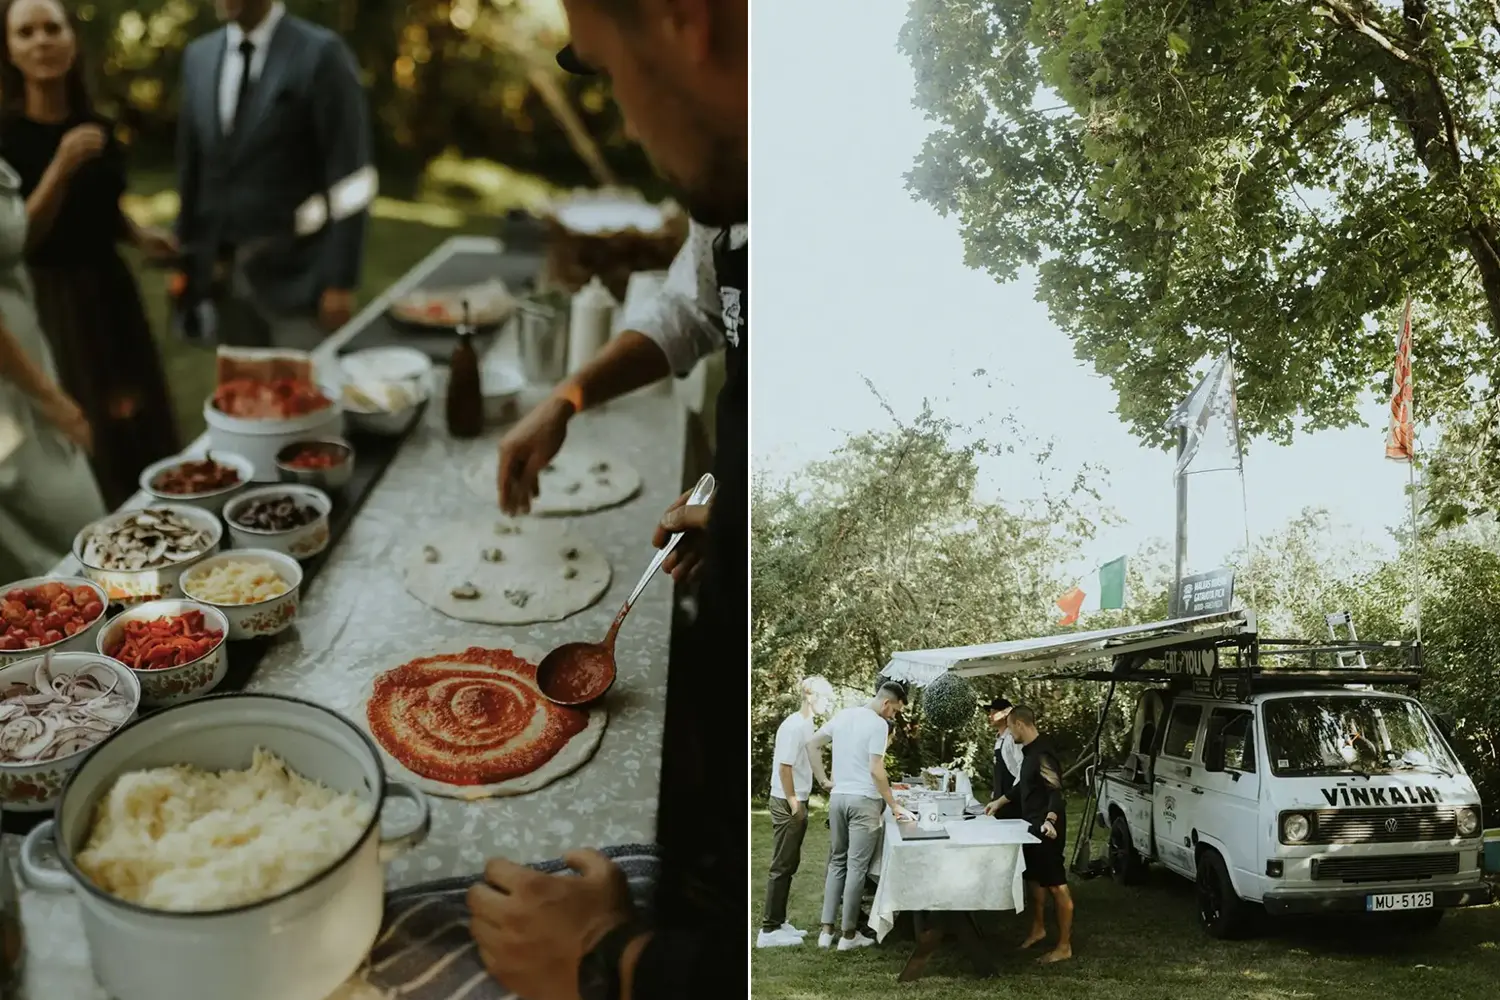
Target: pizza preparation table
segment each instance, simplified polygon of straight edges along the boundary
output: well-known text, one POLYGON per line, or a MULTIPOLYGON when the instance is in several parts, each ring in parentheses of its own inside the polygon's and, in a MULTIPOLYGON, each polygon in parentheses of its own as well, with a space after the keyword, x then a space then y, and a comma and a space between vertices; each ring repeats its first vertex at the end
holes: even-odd
MULTIPOLYGON (((436 404, 408 437, 305 593, 296 626, 273 642, 244 690, 295 695, 359 719, 371 677, 419 655, 466 645, 550 649, 566 641, 601 639, 650 557, 652 528, 684 486, 688 426, 685 410, 672 393, 647 391, 579 416, 569 426, 568 443, 591 446, 634 466, 643 480, 639 494, 619 507, 566 520, 571 530, 606 554, 613 572, 609 589, 597 604, 560 622, 506 627, 471 624, 447 618, 407 594, 397 566, 398 553, 419 541, 421 527, 495 516, 495 500, 478 495, 465 481, 465 470, 491 456, 500 438, 496 430, 474 441, 452 441, 441 427, 441 406, 436 404)), ((609 696, 609 722, 595 757, 576 772, 534 793, 469 802, 429 796, 433 825, 425 842, 387 867, 389 889, 476 872, 491 855, 528 863, 556 857, 575 847, 652 842, 655 832, 673 602, 672 584, 664 576, 647 587, 622 629, 617 646, 618 681, 609 696)), ((50 1000, 95 1000, 75 901, 24 889, 21 906, 27 938, 29 996, 50 1000)), ((331 358, 370 324, 381 322, 389 302, 425 281, 451 257, 501 253, 497 241, 461 236, 444 244, 319 349, 321 358, 331 358)), ((401 823, 398 803, 386 812, 393 823, 401 823)), ((4 849, 14 852, 19 838, 7 834, 4 849)))

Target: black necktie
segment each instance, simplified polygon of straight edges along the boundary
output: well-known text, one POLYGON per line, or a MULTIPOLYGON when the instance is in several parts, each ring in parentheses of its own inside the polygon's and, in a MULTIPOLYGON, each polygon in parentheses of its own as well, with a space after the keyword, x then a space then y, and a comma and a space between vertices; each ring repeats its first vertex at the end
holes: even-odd
POLYGON ((239 129, 249 104, 249 99, 252 87, 252 68, 255 44, 247 38, 241 41, 238 48, 242 58, 242 63, 239 88, 237 94, 234 116, 228 131, 232 134, 239 129))

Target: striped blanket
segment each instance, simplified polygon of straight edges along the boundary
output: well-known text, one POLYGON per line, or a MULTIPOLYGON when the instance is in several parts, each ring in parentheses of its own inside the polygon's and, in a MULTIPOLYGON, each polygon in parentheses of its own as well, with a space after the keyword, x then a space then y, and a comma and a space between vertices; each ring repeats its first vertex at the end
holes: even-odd
MULTIPOLYGON (((483 969, 468 929, 469 915, 465 900, 468 889, 482 876, 476 875, 437 881, 388 893, 384 922, 362 978, 394 1000, 510 1000, 516 995, 492 979, 483 969)), ((647 915, 659 873, 660 863, 657 848, 639 845, 627 845, 603 849, 625 872, 636 904, 647 915)), ((537 870, 566 877, 573 875, 560 860, 533 865, 537 870)))

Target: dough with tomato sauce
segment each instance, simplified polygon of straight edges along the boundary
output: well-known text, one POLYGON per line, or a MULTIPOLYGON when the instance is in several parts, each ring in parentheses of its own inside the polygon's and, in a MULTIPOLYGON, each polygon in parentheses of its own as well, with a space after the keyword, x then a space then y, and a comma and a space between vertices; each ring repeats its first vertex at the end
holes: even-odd
POLYGON ((550 703, 536 687, 536 666, 544 653, 528 646, 504 651, 473 646, 463 650, 419 656, 375 677, 366 701, 362 720, 380 748, 391 776, 439 797, 470 799, 526 794, 543 788, 587 764, 599 746, 608 719, 605 707, 566 708, 550 703))

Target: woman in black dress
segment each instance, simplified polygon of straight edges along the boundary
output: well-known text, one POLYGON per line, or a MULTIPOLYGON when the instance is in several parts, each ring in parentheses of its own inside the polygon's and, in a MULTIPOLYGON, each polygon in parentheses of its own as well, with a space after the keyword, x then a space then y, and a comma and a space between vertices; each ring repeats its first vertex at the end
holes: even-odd
POLYGON ((27 255, 41 321, 57 360, 64 388, 84 409, 95 434, 93 467, 106 501, 113 509, 134 494, 142 468, 177 451, 177 435, 162 369, 135 277, 117 251, 122 239, 154 258, 169 259, 176 254, 175 240, 167 233, 138 226, 119 207, 126 183, 123 150, 113 136, 112 123, 95 113, 90 99, 71 16, 58 0, 5 0, 0 5, 6 40, 0 52, 0 155, 20 174, 29 220, 27 255))

